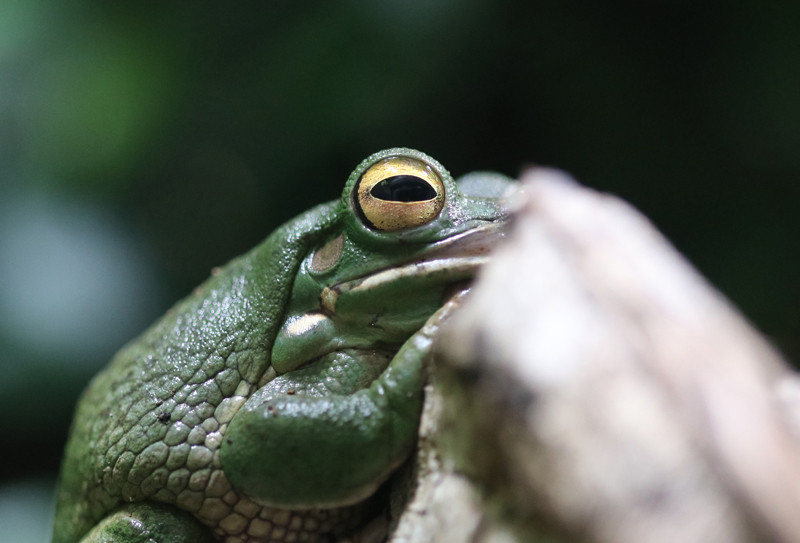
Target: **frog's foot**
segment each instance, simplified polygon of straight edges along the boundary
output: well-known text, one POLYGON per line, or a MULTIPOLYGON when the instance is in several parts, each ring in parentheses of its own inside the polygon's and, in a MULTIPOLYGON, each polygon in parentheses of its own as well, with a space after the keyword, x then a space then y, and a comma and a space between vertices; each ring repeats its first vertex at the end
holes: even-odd
POLYGON ((170 506, 143 502, 125 505, 106 517, 79 542, 82 543, 217 543, 209 530, 190 514, 170 506))

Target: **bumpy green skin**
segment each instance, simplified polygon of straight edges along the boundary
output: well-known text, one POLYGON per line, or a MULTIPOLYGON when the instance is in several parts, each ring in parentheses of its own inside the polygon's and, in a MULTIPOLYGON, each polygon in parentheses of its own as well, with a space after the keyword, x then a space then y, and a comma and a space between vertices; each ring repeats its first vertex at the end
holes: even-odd
POLYGON ((87 539, 97 543, 111 543, 122 541, 129 543, 181 543, 187 541, 194 543, 215 543, 215 539, 207 528, 197 523, 196 519, 186 512, 167 506, 153 504, 146 502, 127 504, 104 519, 87 534, 87 539))
POLYGON ((431 330, 416 332, 441 304, 443 289, 456 278, 406 280, 374 294, 343 295, 335 314, 328 315, 315 338, 286 339, 287 321, 319 312, 322 290, 408 261, 443 239, 503 216, 506 211, 495 199, 464 197, 443 167, 419 152, 395 148, 372 156, 354 171, 339 201, 318 206, 276 230, 262 244, 228 264, 116 355, 108 367, 91 382, 78 405, 62 467, 53 543, 161 541, 168 543, 198 541, 197 533, 211 533, 230 542, 280 541, 294 537, 314 542, 324 534, 345 531, 357 521, 362 502, 409 453, 413 446, 422 400, 421 359, 430 347, 431 330), (372 231, 357 218, 350 195, 357 178, 374 162, 393 153, 415 156, 434 164, 449 192, 445 210, 438 219, 417 229, 386 234, 372 231), (340 262, 325 272, 315 272, 309 265, 313 250, 341 233, 346 239, 340 262), (281 353, 279 368, 271 365, 273 347, 281 353))
POLYGON ((213 417, 241 387, 251 389, 268 369, 271 343, 282 320, 283 312, 300 259, 336 223, 335 203, 318 207, 275 231, 265 242, 228 265, 223 272, 205 282, 193 295, 180 302, 152 327, 117 354, 109 366, 93 380, 78 405, 62 469, 53 543, 71 543, 78 540, 97 522, 124 502, 153 499, 193 510, 203 506, 201 498, 187 487, 177 492, 181 485, 169 484, 169 475, 185 467, 193 474, 219 463, 199 448, 206 443, 203 438, 189 439, 191 433, 213 417), (170 414, 168 424, 158 420, 161 414, 170 414))

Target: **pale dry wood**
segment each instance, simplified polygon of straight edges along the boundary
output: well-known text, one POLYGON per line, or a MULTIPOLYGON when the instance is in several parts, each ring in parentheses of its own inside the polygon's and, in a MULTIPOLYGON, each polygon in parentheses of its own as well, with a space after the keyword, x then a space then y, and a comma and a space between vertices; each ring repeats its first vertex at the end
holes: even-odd
POLYGON ((527 521, 543 526, 541 539, 624 543, 800 541, 800 445, 797 438, 800 386, 794 372, 726 299, 711 287, 644 217, 623 201, 579 186, 560 172, 538 168, 524 175, 524 193, 518 201, 513 229, 440 339, 434 393, 430 394, 423 424, 416 489, 390 541, 397 543, 533 540, 527 521))

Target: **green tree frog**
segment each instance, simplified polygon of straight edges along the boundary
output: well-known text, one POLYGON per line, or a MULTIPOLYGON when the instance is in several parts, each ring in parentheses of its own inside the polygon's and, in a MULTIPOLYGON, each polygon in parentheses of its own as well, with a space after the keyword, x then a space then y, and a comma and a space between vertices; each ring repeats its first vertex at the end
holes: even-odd
POLYGON ((359 165, 347 181, 341 199, 314 208, 277 229, 264 242, 222 268, 119 353, 90 384, 78 404, 61 469, 53 543, 145 542, 176 543, 223 541, 227 543, 333 541, 357 527, 374 492, 409 455, 414 445, 423 397, 423 359, 431 346, 435 325, 430 320, 456 286, 470 280, 502 234, 508 210, 503 196, 512 182, 499 174, 473 173, 456 182, 438 162, 418 151, 397 147, 374 154, 359 165))

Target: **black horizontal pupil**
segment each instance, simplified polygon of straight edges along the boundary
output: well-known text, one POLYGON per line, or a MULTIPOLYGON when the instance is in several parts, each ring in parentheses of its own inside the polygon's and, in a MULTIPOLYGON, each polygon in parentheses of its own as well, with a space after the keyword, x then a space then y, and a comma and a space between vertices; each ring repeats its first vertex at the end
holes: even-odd
POLYGON ((418 177, 410 175, 396 175, 383 180, 371 188, 370 194, 375 198, 386 201, 405 202, 414 202, 430 200, 436 197, 436 191, 429 183, 418 177))

